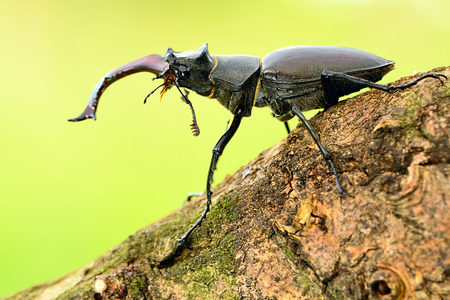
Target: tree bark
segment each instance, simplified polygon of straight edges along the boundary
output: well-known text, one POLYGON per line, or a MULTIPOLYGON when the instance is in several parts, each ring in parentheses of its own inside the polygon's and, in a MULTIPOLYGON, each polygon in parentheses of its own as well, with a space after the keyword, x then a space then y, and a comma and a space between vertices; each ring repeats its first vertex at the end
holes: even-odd
MULTIPOLYGON (((286 138, 226 179, 214 189, 212 209, 207 218, 188 240, 192 250, 186 249, 176 241, 197 219, 205 204, 205 197, 200 197, 161 220, 141 230, 93 262, 59 279, 39 285, 7 298, 11 299, 450 299, 450 154, 450 83, 441 84, 438 80, 429 78, 406 90, 389 93, 373 90, 342 102, 310 119, 310 123, 331 155, 344 189, 351 197, 341 196, 337 191, 333 173, 304 127, 300 125, 286 138)), ((432 70, 450 76, 450 67, 432 70)), ((396 84, 410 81, 418 75, 399 80, 396 84)))

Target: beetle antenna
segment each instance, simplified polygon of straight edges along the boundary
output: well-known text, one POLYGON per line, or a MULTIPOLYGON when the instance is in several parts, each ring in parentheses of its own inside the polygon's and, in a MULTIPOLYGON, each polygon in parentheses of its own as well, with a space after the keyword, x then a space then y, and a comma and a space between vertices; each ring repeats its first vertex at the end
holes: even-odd
POLYGON ((195 114, 193 107, 191 103, 187 98, 189 93, 189 91, 185 89, 185 95, 182 94, 182 100, 183 100, 190 106, 192 114, 193 119, 193 123, 190 125, 192 132, 194 136, 198 136, 200 134, 200 130, 197 124, 197 122, 195 114), (188 102, 185 101, 187 100, 188 102))
POLYGON ((170 74, 172 78, 175 85, 180 93, 182 97, 181 98, 186 102, 184 103, 188 104, 191 110, 193 121, 192 119, 192 124, 190 125, 192 132, 193 136, 197 136, 200 134, 200 130, 198 125, 197 122, 195 112, 192 103, 187 99, 188 91, 186 90, 185 89, 186 95, 184 95, 180 88, 171 68, 169 68, 170 74))
POLYGON ((148 98, 158 89, 166 84, 165 82, 163 83, 150 92, 145 98, 144 100, 144 104, 145 104, 148 98))

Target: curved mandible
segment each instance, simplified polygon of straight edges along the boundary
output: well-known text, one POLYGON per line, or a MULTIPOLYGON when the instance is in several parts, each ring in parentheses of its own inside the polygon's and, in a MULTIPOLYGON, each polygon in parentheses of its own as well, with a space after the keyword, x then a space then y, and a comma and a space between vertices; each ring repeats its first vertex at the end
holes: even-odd
POLYGON ((156 54, 149 55, 136 60, 117 68, 107 73, 97 84, 92 93, 89 101, 84 111, 78 116, 68 120, 73 122, 85 120, 91 118, 96 120, 96 112, 100 98, 106 88, 116 81, 129 75, 140 72, 150 72, 158 76, 157 78, 162 76, 164 72, 168 70, 168 66, 163 56, 156 54))

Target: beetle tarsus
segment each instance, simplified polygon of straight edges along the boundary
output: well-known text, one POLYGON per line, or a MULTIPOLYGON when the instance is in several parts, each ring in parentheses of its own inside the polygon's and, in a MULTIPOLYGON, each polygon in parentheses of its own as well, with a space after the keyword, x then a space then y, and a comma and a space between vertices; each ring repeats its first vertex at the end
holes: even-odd
POLYGON ((328 159, 327 161, 330 165, 332 169, 333 173, 335 177, 336 186, 339 192, 342 196, 352 197, 353 199, 353 196, 346 193, 342 188, 340 184, 338 179, 338 175, 333 163, 332 163, 331 159, 328 159))
POLYGON ((192 248, 188 246, 187 241, 187 240, 189 236, 192 231, 188 233, 187 233, 181 238, 176 241, 181 242, 186 249, 192 250, 192 248))
POLYGON ((437 73, 431 72, 433 73, 427 73, 412 81, 404 84, 389 87, 389 90, 403 89, 408 88, 416 84, 422 80, 426 78, 433 78, 438 79, 441 83, 443 86, 445 82, 443 78, 445 78, 446 81, 448 77, 443 74, 437 73))
MULTIPOLYGON (((427 73, 412 81, 404 84, 391 86, 386 85, 382 84, 378 84, 366 79, 358 77, 343 73, 324 70, 321 75, 321 79, 324 85, 324 90, 327 97, 327 92, 332 96, 336 97, 336 93, 335 88, 333 81, 338 80, 345 80, 351 83, 357 84, 361 86, 361 88, 366 87, 375 88, 386 92, 390 92, 399 89, 405 89, 410 87, 416 84, 422 80, 426 78, 432 78, 439 79, 442 85, 444 85, 444 79, 442 78, 448 79, 444 74, 436 73, 427 73), (329 91, 332 90, 332 92, 329 91)), ((337 95, 338 97, 341 95, 337 95)))
POLYGON ((221 155, 217 153, 213 153, 213 155, 211 163, 210 171, 208 175, 207 190, 208 188, 207 195, 207 201, 206 205, 202 214, 197 220, 195 224, 191 226, 191 227, 182 237, 178 239, 178 241, 183 243, 183 245, 188 249, 192 249, 187 245, 187 241, 191 233, 199 226, 201 226, 202 221, 206 218, 206 216, 210 209, 211 203, 211 197, 213 193, 212 193, 211 189, 212 179, 214 171, 211 172, 211 169, 214 168, 217 163, 218 157, 221 155))
POLYGON ((190 202, 193 199, 191 198, 198 197, 204 194, 203 192, 201 193, 190 193, 188 194, 186 199, 184 200, 183 205, 185 205, 185 204, 190 202))

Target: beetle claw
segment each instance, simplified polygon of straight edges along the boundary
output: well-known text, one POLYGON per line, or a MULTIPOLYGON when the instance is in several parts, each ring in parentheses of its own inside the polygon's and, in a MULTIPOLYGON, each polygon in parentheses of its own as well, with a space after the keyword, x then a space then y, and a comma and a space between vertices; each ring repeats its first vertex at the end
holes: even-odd
POLYGON ((177 239, 178 242, 182 243, 182 244, 186 249, 191 250, 192 250, 192 248, 188 246, 187 241, 187 239, 189 235, 186 235, 186 234, 181 238, 177 239))
POLYGON ((435 78, 439 80, 443 86, 445 82, 444 80, 444 77, 446 81, 448 79, 446 75, 438 73, 434 73, 428 73, 420 77, 416 80, 418 81, 424 78, 429 77, 435 78), (443 78, 441 78, 442 76, 443 78))
POLYGON ((436 74, 438 75, 438 79, 441 81, 442 87, 444 84, 444 79, 441 78, 441 76, 445 78, 446 81, 448 79, 446 75, 442 74, 438 74, 440 73, 436 74))

